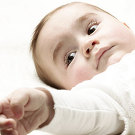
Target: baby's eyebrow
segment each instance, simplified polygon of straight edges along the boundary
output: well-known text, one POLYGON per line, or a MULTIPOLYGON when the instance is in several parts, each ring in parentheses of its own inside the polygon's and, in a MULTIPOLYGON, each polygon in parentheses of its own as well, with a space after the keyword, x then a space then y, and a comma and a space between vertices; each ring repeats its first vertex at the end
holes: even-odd
POLYGON ((82 22, 90 17, 98 15, 95 13, 87 13, 85 14, 84 15, 79 17, 79 18, 76 19, 76 22, 82 23, 82 22))

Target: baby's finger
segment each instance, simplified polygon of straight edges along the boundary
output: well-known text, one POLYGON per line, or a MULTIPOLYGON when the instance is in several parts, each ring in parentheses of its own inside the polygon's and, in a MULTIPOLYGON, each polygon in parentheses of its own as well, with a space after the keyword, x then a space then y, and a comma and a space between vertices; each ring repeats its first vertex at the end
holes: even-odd
POLYGON ((6 118, 7 117, 1 114, 0 117, 0 130, 12 128, 14 128, 12 129, 16 128, 16 121, 15 120, 6 118))
POLYGON ((1 131, 1 135, 19 135, 17 131, 12 129, 6 129, 8 130, 3 130, 1 131))
POLYGON ((10 95, 9 99, 11 107, 12 110, 15 116, 15 118, 20 119, 23 117, 24 113, 24 110, 25 104, 26 106, 29 101, 29 95, 25 92, 27 91, 19 90, 17 91, 16 91, 11 95, 10 95))

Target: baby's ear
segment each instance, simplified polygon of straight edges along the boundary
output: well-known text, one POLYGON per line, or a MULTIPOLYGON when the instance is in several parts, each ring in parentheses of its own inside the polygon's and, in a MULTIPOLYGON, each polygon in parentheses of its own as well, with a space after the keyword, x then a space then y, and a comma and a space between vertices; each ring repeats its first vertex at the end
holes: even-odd
POLYGON ((127 28, 131 28, 124 22, 123 23, 127 28))

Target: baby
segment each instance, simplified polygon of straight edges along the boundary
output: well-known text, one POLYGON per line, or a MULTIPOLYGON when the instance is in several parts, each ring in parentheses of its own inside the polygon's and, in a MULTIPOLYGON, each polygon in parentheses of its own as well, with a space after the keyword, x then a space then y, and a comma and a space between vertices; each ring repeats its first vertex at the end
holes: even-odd
POLYGON ((31 49, 35 65, 39 78, 48 85, 61 90, 60 91, 54 90, 51 91, 44 88, 34 88, 36 89, 25 88, 14 92, 1 102, 0 113, 1 111, 0 124, 2 135, 12 134, 13 135, 25 135, 35 129, 43 127, 43 130, 57 134, 78 135, 88 134, 91 135, 124 134, 135 134, 135 131, 131 131, 134 127, 131 121, 132 117, 129 109, 126 105, 129 100, 134 107, 135 104, 130 97, 125 99, 127 92, 124 88, 124 80, 117 83, 123 73, 121 70, 118 75, 118 70, 115 71, 117 65, 113 68, 107 70, 110 65, 120 62, 121 58, 135 49, 135 36, 130 28, 126 24, 121 22, 110 14, 95 6, 85 3, 77 2, 73 2, 60 7, 56 9, 43 18, 36 28, 32 40, 31 49), (122 91, 120 88, 120 83, 123 87, 122 91), (112 77, 108 78, 108 75, 112 75, 112 77), (109 72, 114 72, 114 75, 113 75, 109 72), (94 76, 98 75, 97 78, 94 76))

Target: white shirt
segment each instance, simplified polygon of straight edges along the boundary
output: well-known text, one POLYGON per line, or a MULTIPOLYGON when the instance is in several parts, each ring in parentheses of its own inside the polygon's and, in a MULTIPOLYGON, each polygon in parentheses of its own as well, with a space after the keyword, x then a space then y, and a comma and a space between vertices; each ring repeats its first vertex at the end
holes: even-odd
POLYGON ((56 135, 113 135, 117 134, 121 132, 121 135, 135 135, 135 50, 134 52, 125 55, 119 63, 109 66, 106 71, 94 77, 93 79, 85 81, 72 88, 71 91, 63 90, 50 90, 51 94, 52 94, 55 105, 54 104, 55 113, 54 117, 50 123, 50 124, 46 126, 40 130, 45 131, 52 133, 56 135))

